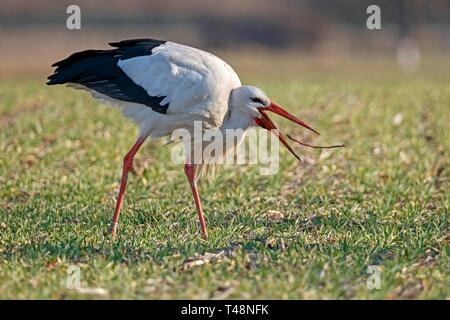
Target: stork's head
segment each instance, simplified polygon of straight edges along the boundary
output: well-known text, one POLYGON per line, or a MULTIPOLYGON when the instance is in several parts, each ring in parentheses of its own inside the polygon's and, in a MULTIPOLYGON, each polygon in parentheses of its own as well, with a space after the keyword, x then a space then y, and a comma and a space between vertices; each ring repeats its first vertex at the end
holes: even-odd
POLYGON ((241 86, 241 87, 234 89, 232 95, 232 101, 233 107, 237 109, 246 116, 250 118, 253 126, 258 126, 270 131, 278 137, 280 141, 296 158, 300 160, 291 147, 284 136, 271 120, 267 114, 268 111, 275 113, 300 125, 312 131, 317 134, 319 134, 317 131, 301 120, 291 114, 270 100, 266 94, 259 88, 252 86, 241 86))

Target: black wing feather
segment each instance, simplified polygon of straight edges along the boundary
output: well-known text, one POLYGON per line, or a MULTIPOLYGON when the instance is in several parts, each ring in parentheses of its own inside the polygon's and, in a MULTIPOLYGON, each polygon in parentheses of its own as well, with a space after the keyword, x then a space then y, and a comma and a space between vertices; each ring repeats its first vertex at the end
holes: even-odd
POLYGON ((124 60, 139 56, 148 55, 152 55, 152 49, 164 43, 166 41, 150 39, 134 39, 109 44, 117 49, 105 50, 87 50, 75 53, 63 60, 56 62, 51 66, 56 67, 55 73, 48 77, 48 85, 71 83, 79 84, 115 99, 130 102, 142 104, 147 106, 160 113, 166 113, 170 104, 160 105, 165 96, 149 96, 145 89, 138 85, 130 78, 129 78, 117 64, 119 60, 124 60))

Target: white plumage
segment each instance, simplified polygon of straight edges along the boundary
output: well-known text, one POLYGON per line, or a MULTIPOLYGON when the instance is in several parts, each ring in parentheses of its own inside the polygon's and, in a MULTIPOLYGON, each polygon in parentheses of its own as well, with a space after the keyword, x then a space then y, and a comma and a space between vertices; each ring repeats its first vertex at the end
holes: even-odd
POLYGON ((193 119, 203 121, 205 128, 216 128, 220 126, 228 109, 229 98, 231 90, 240 87, 241 83, 237 74, 225 61, 207 52, 191 47, 170 42, 166 42, 152 50, 151 54, 118 61, 117 65, 132 81, 143 88, 151 96, 164 96, 161 105, 169 103, 167 114, 158 113, 147 107, 139 104, 121 101, 93 91, 93 95, 101 100, 108 102, 120 108, 124 114, 140 125, 141 129, 140 135, 149 135, 154 138, 158 138, 168 135, 174 130, 181 127, 190 129, 193 119))

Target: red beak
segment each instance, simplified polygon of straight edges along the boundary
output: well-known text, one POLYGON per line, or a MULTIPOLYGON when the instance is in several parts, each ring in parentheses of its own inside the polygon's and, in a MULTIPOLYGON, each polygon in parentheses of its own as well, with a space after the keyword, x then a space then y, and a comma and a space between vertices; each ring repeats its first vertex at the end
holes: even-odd
POLYGON ((267 107, 265 107, 259 108, 259 111, 264 110, 270 111, 275 113, 296 123, 310 130, 319 135, 320 135, 320 133, 304 122, 291 114, 279 106, 274 103, 271 103, 271 105, 267 107))
POLYGON ((297 155, 288 143, 285 137, 275 125, 268 116, 265 111, 271 111, 302 126, 312 131, 317 134, 320 133, 307 124, 294 116, 279 106, 272 102, 271 105, 267 107, 262 107, 258 109, 262 116, 261 118, 255 118, 256 124, 265 129, 270 130, 273 134, 277 136, 282 144, 300 161, 301 161, 300 157, 297 155))

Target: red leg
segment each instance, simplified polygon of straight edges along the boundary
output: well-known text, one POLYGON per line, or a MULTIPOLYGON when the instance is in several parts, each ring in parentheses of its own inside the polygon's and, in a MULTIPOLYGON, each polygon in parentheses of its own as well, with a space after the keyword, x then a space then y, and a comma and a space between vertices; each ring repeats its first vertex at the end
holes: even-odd
POLYGON ((111 227, 111 232, 113 236, 116 234, 119 216, 123 201, 123 197, 125 192, 129 170, 131 169, 133 163, 133 159, 135 155, 144 142, 146 137, 140 137, 129 151, 124 158, 123 163, 123 169, 120 188, 119 193, 117 200, 111 227))
POLYGON ((195 179, 196 174, 196 170, 195 165, 189 164, 185 164, 185 172, 190 184, 194 199, 197 210, 198 215, 200 222, 202 234, 205 239, 208 239, 208 235, 206 227, 206 224, 199 196, 195 179))

